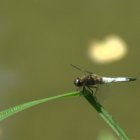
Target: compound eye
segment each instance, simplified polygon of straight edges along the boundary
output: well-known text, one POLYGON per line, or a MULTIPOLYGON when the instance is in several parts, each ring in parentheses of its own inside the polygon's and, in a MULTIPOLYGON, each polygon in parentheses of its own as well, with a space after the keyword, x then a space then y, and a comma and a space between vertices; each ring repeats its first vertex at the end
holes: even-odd
POLYGON ((74 84, 77 86, 81 86, 81 80, 82 79, 78 78, 74 80, 74 84))

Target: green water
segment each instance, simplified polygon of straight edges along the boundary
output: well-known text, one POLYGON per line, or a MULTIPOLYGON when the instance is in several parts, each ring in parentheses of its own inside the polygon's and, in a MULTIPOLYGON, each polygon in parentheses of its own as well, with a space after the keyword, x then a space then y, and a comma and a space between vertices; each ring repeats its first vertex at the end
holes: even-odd
MULTIPOLYGON (((103 1, 95 0, 79 1, 70 0, 72 1, 42 0, 29 0, 19 1, 1 0, 0 3, 0 84, 0 94, 1 110, 19 104, 29 101, 76 90, 73 84, 73 79, 83 73, 75 70, 68 65, 71 63, 94 72, 102 75, 121 76, 133 76, 139 79, 140 76, 139 71, 140 67, 139 63, 140 55, 139 39, 140 35, 139 29, 140 17, 139 1, 117 1, 111 0, 103 1), (87 43, 90 39, 95 38, 103 39, 110 34, 118 35, 124 39, 128 46, 128 53, 126 57, 120 61, 104 65, 96 64, 89 59, 86 55, 87 47, 87 43)), ((81 96, 69 99, 56 101, 41 105, 20 113, 2 122, 0 126, 0 138, 3 140, 47 140, 91 140, 96 139, 103 130, 112 131, 102 120, 89 104, 81 96)), ((139 101, 140 95, 138 91, 139 87, 139 80, 133 83, 113 84, 110 88, 111 95, 102 103, 127 132, 133 140, 140 139, 139 127, 140 115, 138 107, 140 106, 140 102, 139 101)))

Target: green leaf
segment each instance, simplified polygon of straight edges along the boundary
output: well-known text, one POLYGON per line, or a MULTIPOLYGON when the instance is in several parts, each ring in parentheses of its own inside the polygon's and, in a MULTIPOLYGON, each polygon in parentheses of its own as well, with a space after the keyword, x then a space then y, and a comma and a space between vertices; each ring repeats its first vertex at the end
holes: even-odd
POLYGON ((89 91, 85 89, 84 91, 83 89, 83 92, 84 96, 87 100, 96 110, 103 119, 115 132, 121 139, 122 140, 130 140, 130 139, 123 129, 121 128, 117 121, 116 122, 113 118, 107 111, 97 100, 95 96, 93 96, 93 94, 89 91))
POLYGON ((37 105, 43 103, 56 99, 63 98, 63 97, 76 96, 81 95, 81 93, 79 92, 72 92, 64 94, 51 97, 42 99, 29 102, 15 106, 0 112, 0 121, 1 121, 19 112, 32 107, 37 105))
POLYGON ((103 119, 115 132, 122 140, 130 140, 130 139, 125 132, 120 126, 107 111, 97 100, 96 97, 94 97, 92 93, 86 89, 81 92, 76 92, 78 91, 68 93, 55 96, 47 98, 42 99, 29 102, 19 105, 15 106, 0 112, 0 121, 1 121, 19 112, 32 107, 40 104, 43 103, 56 99, 62 98, 64 97, 77 96, 84 95, 84 96, 88 102, 92 105, 103 119))

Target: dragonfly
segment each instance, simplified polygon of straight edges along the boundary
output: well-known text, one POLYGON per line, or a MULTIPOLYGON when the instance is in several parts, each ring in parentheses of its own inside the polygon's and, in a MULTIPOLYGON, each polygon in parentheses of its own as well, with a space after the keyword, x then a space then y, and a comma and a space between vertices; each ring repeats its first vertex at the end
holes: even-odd
POLYGON ((83 70, 80 68, 76 66, 71 64, 71 66, 80 71, 84 72, 86 74, 82 75, 84 76, 78 77, 74 80, 74 85, 79 88, 83 88, 81 89, 84 90, 86 88, 90 90, 92 94, 93 92, 92 88, 93 89, 94 87, 95 91, 94 93, 96 93, 98 89, 98 85, 107 84, 121 82, 126 82, 135 81, 136 79, 137 78, 129 77, 109 77, 101 76, 85 70, 83 70))

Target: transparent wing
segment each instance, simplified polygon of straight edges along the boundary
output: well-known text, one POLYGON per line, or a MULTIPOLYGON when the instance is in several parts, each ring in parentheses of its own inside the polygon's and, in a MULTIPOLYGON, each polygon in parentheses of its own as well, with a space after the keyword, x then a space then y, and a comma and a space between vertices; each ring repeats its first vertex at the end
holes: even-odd
POLYGON ((100 84, 96 86, 98 87, 96 88, 98 88, 95 94, 95 95, 97 98, 97 100, 101 101, 101 102, 105 100, 109 97, 110 93, 110 85, 108 84, 100 84))

